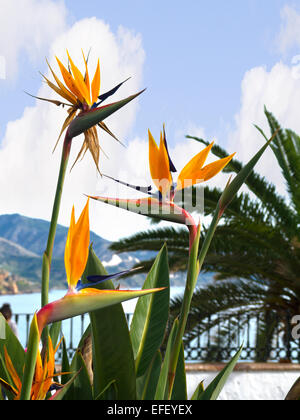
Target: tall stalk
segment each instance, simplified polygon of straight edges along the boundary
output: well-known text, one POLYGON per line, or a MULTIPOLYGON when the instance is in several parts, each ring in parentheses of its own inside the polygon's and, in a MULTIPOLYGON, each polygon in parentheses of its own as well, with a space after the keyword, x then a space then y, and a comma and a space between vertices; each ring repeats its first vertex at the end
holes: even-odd
MULTIPOLYGON (((72 140, 69 136, 67 131, 64 141, 62 153, 60 167, 57 184, 52 213, 48 236, 47 244, 46 249, 43 255, 42 268, 41 302, 42 307, 48 304, 49 286, 50 271, 55 237, 61 201, 62 194, 66 171, 70 154, 72 140)), ((48 330, 46 327, 43 332, 43 342, 47 343, 48 330)))
POLYGON ((182 340, 185 330, 193 294, 196 284, 200 269, 198 259, 198 254, 200 234, 200 224, 197 230, 195 223, 193 228, 189 227, 190 235, 190 252, 187 273, 187 279, 186 281, 184 295, 179 318, 177 333, 175 338, 174 345, 171 351, 168 378, 168 399, 171 399, 177 365, 181 347, 182 340))

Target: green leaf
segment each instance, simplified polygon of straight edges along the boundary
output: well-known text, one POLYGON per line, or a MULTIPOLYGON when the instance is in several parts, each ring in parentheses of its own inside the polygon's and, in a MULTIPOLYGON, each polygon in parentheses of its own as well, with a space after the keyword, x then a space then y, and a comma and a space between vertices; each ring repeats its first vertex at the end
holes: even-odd
POLYGON ((36 314, 35 313, 31 323, 27 348, 25 359, 25 364, 23 377, 22 382, 22 387, 21 391, 20 400, 29 400, 31 395, 31 389, 34 375, 35 371, 36 362, 39 346, 39 332, 36 314))
POLYGON ((169 368, 170 361, 171 351, 173 347, 178 329, 178 319, 176 319, 173 324, 168 340, 166 351, 159 378, 155 394, 155 400, 164 400, 167 398, 168 392, 169 368))
POLYGON ((186 373, 185 368, 184 351, 184 347, 182 342, 178 360, 177 365, 174 383, 171 398, 171 400, 187 400, 187 394, 186 373))
POLYGON ((116 400, 118 394, 116 382, 115 380, 114 380, 110 382, 103 390, 95 399, 96 400, 116 400))
POLYGON ((215 400, 217 399, 225 384, 229 376, 232 372, 239 358, 243 348, 243 346, 241 346, 237 353, 235 355, 231 360, 226 366, 209 385, 205 390, 199 397, 198 399, 201 400, 215 400))
MULTIPOLYGON (((2 314, 0 312, 0 319, 4 320, 4 335, 5 339, 0 339, 0 377, 5 381, 12 386, 14 386, 14 384, 7 369, 5 364, 4 351, 4 346, 5 346, 12 361, 12 363, 19 377, 22 381, 25 359, 25 352, 23 348, 18 339, 11 329, 9 325, 5 320, 2 314)), ((14 400, 15 395, 6 388, 6 395, 9 400, 14 400)))
POLYGON ((191 398, 191 400, 199 400, 201 396, 204 391, 204 388, 203 381, 201 381, 195 390, 191 398))
POLYGON ((78 374, 73 382, 71 386, 72 390, 72 396, 74 401, 83 400, 93 400, 93 394, 92 387, 87 369, 81 353, 78 349, 73 358, 71 365, 71 372, 78 372, 78 374))
MULTIPOLYGON (((126 318, 121 304, 117 304, 90 313, 93 342, 93 361, 94 383, 94 396, 98 396, 112 381, 116 381, 116 384, 118 392, 117 399, 128 399, 134 400, 136 397, 136 387, 135 366, 130 337, 126 318)), ((82 279, 85 283, 88 275, 105 275, 107 273, 100 261, 95 254, 91 246, 86 268, 82 279)), ((114 289, 113 282, 109 280, 95 286, 99 289, 114 289)))
MULTIPOLYGON (((63 338, 62 345, 62 356, 61 371, 64 372, 71 372, 71 369, 68 356, 67 349, 65 341, 65 338, 63 338)), ((70 375, 66 374, 61 376, 61 382, 63 385, 67 383, 72 377, 72 375, 70 375)))
POLYGON ((137 379, 137 399, 142 400, 153 400, 155 395, 156 390, 161 369, 162 362, 162 358, 160 350, 158 350, 152 360, 145 374, 137 379))
POLYGON ((127 98, 111 104, 104 106, 99 107, 80 114, 71 122, 68 129, 67 134, 69 138, 73 138, 79 135, 88 129, 96 125, 101 122, 109 116, 127 104, 141 94, 144 90, 132 95, 127 98))
MULTIPOLYGON (((25 352, 21 344, 16 336, 13 332, 10 327, 1 313, 0 314, 0 319, 4 320, 5 332, 5 339, 0 339, 0 355, 3 355, 3 363, 4 361, 4 346, 5 346, 12 361, 12 363, 20 379, 23 377, 23 372, 25 360, 25 352)), ((9 379, 6 374, 4 368, 0 362, 0 377, 8 381, 9 379)))
POLYGON ((130 329, 130 333, 135 360, 136 370, 137 377, 142 376, 146 371, 157 350, 158 350, 163 340, 168 319, 169 311, 169 303, 170 291, 167 249, 165 244, 157 256, 153 265, 143 285, 143 289, 166 287, 166 290, 139 298, 134 313, 130 329))

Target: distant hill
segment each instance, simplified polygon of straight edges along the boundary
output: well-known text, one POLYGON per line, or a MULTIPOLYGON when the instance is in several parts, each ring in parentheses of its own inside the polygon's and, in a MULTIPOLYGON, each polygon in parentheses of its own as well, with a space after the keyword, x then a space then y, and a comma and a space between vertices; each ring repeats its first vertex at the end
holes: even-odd
MULTIPOLYGON (((33 283, 33 291, 39 287, 41 279, 41 273, 42 257, 48 237, 49 223, 45 220, 29 218, 18 214, 0 215, 0 267, 15 275, 19 276, 33 283)), ((108 248, 111 243, 92 232, 90 237, 95 252, 106 268, 108 272, 116 272, 132 266, 139 261, 128 254, 120 256, 115 255, 108 248)), ((64 256, 64 252, 68 229, 58 224, 57 228, 53 252, 53 257, 51 269, 51 288, 62 288, 66 287, 65 279, 64 256)), ((137 282, 137 278, 133 282, 127 279, 122 282, 132 286, 137 282)))
MULTIPOLYGON (((49 222, 44 220, 31 218, 19 215, 20 214, 13 214, 9 215, 0 215, 0 237, 10 241, 41 257, 44 251, 47 242, 49 227, 49 222)), ((57 228, 53 251, 53 258, 63 258, 66 238, 67 236, 68 228, 58 225, 57 228)), ((91 240, 96 254, 101 256, 101 258, 105 260, 111 258, 112 254, 108 249, 110 242, 91 232, 91 240)))

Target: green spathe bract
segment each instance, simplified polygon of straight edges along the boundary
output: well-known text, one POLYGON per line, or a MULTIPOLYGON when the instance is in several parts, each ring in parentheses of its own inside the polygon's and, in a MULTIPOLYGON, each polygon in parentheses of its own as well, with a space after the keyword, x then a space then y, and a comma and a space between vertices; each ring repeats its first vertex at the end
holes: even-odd
POLYGON ((136 94, 132 95, 127 98, 114 103, 110 104, 84 112, 78 115, 70 124, 67 131, 70 138, 73 138, 81 134, 85 131, 101 122, 127 104, 141 94, 145 90, 142 90, 136 94))

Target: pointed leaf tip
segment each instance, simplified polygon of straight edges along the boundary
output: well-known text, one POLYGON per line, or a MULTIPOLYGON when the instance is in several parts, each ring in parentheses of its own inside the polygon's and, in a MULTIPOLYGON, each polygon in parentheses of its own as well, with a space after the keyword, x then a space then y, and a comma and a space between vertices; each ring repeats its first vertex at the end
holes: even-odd
POLYGON ((130 102, 146 90, 145 89, 122 100, 103 106, 96 108, 91 109, 78 115, 70 124, 67 133, 70 139, 75 137, 81 134, 90 128, 98 124, 111 115, 130 102))

